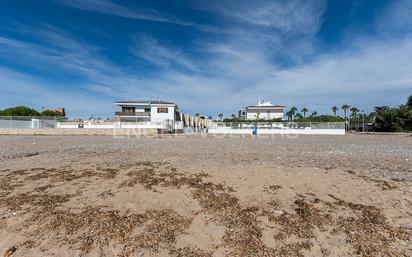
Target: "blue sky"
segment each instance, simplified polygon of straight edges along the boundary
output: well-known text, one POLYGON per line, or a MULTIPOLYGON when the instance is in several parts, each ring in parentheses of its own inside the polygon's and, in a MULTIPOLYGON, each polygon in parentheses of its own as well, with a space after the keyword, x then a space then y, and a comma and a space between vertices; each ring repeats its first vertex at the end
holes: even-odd
POLYGON ((400 105, 412 91, 412 1, 408 0, 293 0, 275 1, 261 0, 247 1, 243 0, 197 1, 184 0, 170 1, 70 0, 2 0, 0 4, 0 109, 20 104, 35 107, 66 107, 69 116, 113 116, 115 100, 160 99, 176 102, 183 112, 194 113, 198 112, 216 117, 219 112, 229 115, 236 112, 241 107, 256 103, 259 98, 289 106, 306 107, 319 113, 331 113, 331 106, 349 104, 368 111, 378 105, 400 105))

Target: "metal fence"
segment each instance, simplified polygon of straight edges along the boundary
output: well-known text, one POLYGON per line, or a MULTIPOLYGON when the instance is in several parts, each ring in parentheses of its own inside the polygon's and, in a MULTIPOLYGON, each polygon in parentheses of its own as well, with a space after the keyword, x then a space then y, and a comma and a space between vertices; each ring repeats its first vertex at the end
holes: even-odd
POLYGON ((47 117, 43 116, 39 117, 33 116, 0 116, 0 128, 15 128, 19 129, 26 128, 56 128, 59 121, 62 121, 66 119, 63 117, 47 117))

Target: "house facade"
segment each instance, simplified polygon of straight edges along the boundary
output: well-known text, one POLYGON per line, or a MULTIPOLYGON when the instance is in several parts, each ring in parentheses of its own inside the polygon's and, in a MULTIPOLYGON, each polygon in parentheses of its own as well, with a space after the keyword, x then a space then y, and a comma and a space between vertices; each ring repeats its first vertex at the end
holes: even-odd
POLYGON ((276 119, 283 118, 284 114, 284 110, 286 106, 282 105, 274 105, 269 101, 264 101, 262 102, 259 100, 257 105, 248 106, 240 110, 238 115, 240 120, 256 120, 260 119, 267 120, 271 120, 276 119))
POLYGON ((175 103, 157 100, 144 100, 140 101, 118 101, 114 104, 121 108, 121 110, 115 112, 115 117, 122 121, 127 121, 134 122, 138 121, 155 122, 174 121, 180 121, 180 114, 178 110, 178 107, 175 103))

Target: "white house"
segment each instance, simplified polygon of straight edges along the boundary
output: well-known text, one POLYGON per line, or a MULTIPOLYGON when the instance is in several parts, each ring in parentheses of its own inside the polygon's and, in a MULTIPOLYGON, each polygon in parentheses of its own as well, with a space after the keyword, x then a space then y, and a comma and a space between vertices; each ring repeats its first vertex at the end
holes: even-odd
POLYGON ((174 122, 176 121, 180 121, 180 115, 178 111, 178 107, 175 103, 157 100, 144 100, 140 101, 118 101, 114 104, 121 107, 121 111, 116 111, 115 116, 122 121, 140 121, 159 122, 170 121, 174 122))
POLYGON ((274 105, 269 101, 264 101, 262 102, 259 100, 257 105, 249 106, 248 106, 244 108, 239 111, 239 118, 243 120, 255 120, 259 119, 268 120, 283 118, 284 114, 284 110, 286 106, 282 105, 274 105))

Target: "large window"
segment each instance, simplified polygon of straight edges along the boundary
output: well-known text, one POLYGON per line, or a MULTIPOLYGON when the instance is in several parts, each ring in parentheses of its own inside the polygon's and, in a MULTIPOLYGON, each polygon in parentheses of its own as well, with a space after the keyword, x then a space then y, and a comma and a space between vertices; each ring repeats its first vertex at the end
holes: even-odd
POLYGON ((157 113, 168 113, 168 108, 160 107, 157 108, 157 113))
POLYGON ((135 112, 135 107, 122 107, 122 112, 127 112, 128 113, 135 112))

